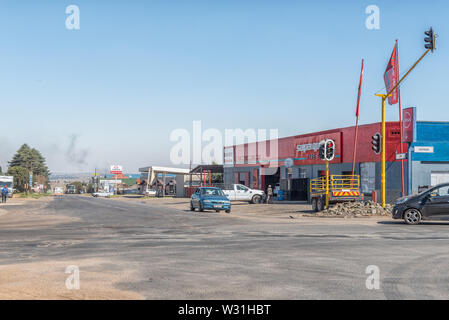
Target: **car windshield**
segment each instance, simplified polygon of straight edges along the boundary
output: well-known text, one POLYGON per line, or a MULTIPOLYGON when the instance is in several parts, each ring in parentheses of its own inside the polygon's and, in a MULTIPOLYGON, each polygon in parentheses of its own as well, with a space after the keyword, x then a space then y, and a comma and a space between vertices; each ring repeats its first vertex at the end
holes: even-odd
POLYGON ((5 185, 9 188, 11 188, 12 187, 12 183, 10 182, 0 182, 0 186, 3 188, 5 185))
POLYGON ((430 194, 432 197, 437 196, 448 196, 449 194, 449 185, 445 185, 431 190, 430 193, 430 194))
POLYGON ((207 197, 208 196, 224 196, 224 194, 221 189, 215 188, 204 188, 200 190, 202 195, 207 197))

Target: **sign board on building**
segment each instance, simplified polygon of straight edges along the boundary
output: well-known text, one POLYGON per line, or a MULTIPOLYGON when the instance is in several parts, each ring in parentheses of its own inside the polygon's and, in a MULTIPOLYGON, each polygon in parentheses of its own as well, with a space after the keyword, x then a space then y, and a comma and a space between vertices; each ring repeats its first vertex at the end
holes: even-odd
POLYGON ((288 158, 284 160, 284 163, 287 168, 291 168, 294 164, 293 160, 292 158, 288 158))
POLYGON ((100 180, 100 184, 107 185, 121 184, 122 182, 122 180, 100 180))
POLYGON ((223 166, 226 167, 233 167, 234 165, 234 147, 225 147, 224 149, 223 166))
POLYGON ((116 174, 114 175, 122 174, 123 171, 122 166, 118 165, 112 165, 110 168, 110 174, 116 174))
POLYGON ((414 148, 414 152, 417 153, 434 153, 434 147, 432 146, 415 146, 414 148))
POLYGON ((319 153, 320 141, 327 140, 329 139, 334 141, 335 145, 335 149, 334 151, 335 157, 330 163, 341 162, 341 132, 335 132, 327 134, 322 134, 306 137, 302 137, 295 139, 295 157, 294 159, 297 164, 312 164, 321 163, 319 157, 319 153))
POLYGON ((398 160, 402 160, 407 159, 407 154, 405 153, 396 153, 395 159, 398 160))
POLYGON ((416 108, 414 107, 409 107, 411 108, 407 108, 403 109, 402 121, 403 131, 403 142, 407 142, 410 143, 415 141, 416 137, 415 138, 416 122, 416 108))

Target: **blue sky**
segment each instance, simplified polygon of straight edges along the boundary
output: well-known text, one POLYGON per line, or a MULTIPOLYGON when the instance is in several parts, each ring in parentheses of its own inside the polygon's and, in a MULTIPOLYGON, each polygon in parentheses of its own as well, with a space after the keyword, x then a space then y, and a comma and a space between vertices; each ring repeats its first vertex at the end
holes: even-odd
MULTIPOLYGON (((257 128, 279 128, 279 136, 285 136, 353 125, 361 58, 365 59, 365 74, 361 105, 361 123, 380 121, 380 100, 373 95, 383 88, 383 74, 396 39, 399 39, 399 58, 401 75, 424 51, 423 33, 431 24, 439 35, 437 52, 427 56, 404 83, 401 90, 403 107, 417 106, 419 120, 449 120, 446 95, 448 87, 445 77, 449 72, 448 46, 445 35, 449 34, 449 1, 297 1, 211 0, 185 1, 27 0, 17 1, 3 0, 0 5, 0 88, 2 131, 0 135, 0 164, 4 169, 16 149, 25 142, 41 150, 47 158, 51 170, 77 172, 105 168, 110 164, 123 164, 125 171, 136 171, 138 167, 149 165, 170 165, 169 152, 173 144, 169 139, 170 132, 178 127, 192 131, 192 120, 202 120, 203 128, 257 128), (80 30, 69 30, 65 28, 66 7, 73 4, 80 7, 80 30), (380 30, 367 30, 365 8, 372 3, 380 8, 380 30)), ((389 106, 387 116, 390 121, 398 118, 397 106, 389 106)))

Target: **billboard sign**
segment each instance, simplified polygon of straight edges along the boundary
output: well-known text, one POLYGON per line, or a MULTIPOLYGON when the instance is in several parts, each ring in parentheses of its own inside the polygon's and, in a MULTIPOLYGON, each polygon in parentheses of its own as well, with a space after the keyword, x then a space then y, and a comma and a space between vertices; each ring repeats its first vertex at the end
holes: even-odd
POLYGON ((403 142, 407 142, 410 143, 415 141, 416 137, 415 138, 416 122, 416 108, 414 107, 409 107, 411 108, 407 108, 403 109, 402 121, 403 131, 403 142))
POLYGON ((232 147, 225 147, 224 150, 224 156, 223 160, 224 160, 223 166, 226 167, 233 167, 234 165, 234 147, 230 146, 232 147))
POLYGON ((301 164, 321 164, 319 157, 319 152, 320 142, 324 140, 333 140, 335 144, 334 155, 335 153, 335 157, 330 163, 339 163, 342 161, 341 152, 341 132, 333 132, 335 133, 322 134, 305 137, 299 137, 294 140, 295 152, 294 163, 298 165, 301 164))
POLYGON ((117 174, 122 174, 123 172, 122 166, 118 165, 112 165, 110 168, 110 174, 119 175, 117 174))

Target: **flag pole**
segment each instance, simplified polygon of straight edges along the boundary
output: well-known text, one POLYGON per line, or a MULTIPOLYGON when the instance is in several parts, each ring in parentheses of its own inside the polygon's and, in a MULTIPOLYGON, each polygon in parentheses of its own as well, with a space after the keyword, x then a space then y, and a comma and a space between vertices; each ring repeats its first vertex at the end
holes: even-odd
POLYGON ((354 142, 353 155, 352 174, 353 175, 355 174, 355 170, 356 152, 357 146, 358 130, 359 114, 359 110, 361 94, 361 90, 363 78, 364 59, 362 59, 361 71, 360 76, 358 91, 357 103, 356 112, 356 120, 355 133, 354 142))
POLYGON ((387 92, 387 94, 375 94, 376 96, 381 97, 382 101, 382 140, 381 173, 381 181, 382 207, 385 208, 386 200, 386 179, 385 164, 386 160, 385 149, 385 132, 386 134, 385 125, 385 101, 391 94, 409 74, 416 66, 428 53, 432 49, 427 49, 421 56, 405 74, 394 87, 387 92))
MULTIPOLYGON (((400 85, 398 85, 398 94, 399 110, 399 114, 400 134, 400 153, 403 154, 403 134, 402 115, 401 98, 400 85)), ((405 195, 404 174, 404 161, 405 160, 401 159, 401 179, 402 193, 402 197, 406 196, 405 195)), ((397 53, 397 57, 398 57, 398 40, 396 40, 397 53)), ((399 63, 397 67, 398 69, 397 79, 399 80, 399 63)), ((399 61, 399 57, 398 59, 398 61, 399 61)))

